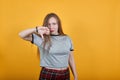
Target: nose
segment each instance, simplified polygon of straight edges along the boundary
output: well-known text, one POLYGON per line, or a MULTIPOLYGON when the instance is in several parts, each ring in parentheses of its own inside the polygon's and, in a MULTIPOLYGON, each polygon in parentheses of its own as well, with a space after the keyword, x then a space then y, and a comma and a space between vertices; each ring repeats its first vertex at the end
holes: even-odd
POLYGON ((50 29, 54 27, 53 26, 52 24, 49 24, 49 27, 50 29))

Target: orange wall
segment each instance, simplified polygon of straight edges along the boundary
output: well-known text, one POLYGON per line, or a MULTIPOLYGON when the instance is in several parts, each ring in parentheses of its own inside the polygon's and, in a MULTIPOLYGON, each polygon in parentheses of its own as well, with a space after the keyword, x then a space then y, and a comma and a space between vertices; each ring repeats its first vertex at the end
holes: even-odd
MULTIPOLYGON (((53 12, 57 13, 60 17, 62 21, 63 28, 65 33, 69 34, 73 41, 75 49, 74 54, 77 69, 79 80, 120 80, 120 26, 120 1, 118 0, 1 0, 0 3, 0 57, 0 80, 37 80, 39 76, 40 69, 39 65, 39 61, 37 57, 36 50, 36 46, 28 42, 21 39, 18 35, 18 34, 21 30, 34 27, 37 25, 42 25, 43 18, 44 18, 47 13, 53 12)), ((71 80, 73 80, 73 77, 71 73, 71 80)))

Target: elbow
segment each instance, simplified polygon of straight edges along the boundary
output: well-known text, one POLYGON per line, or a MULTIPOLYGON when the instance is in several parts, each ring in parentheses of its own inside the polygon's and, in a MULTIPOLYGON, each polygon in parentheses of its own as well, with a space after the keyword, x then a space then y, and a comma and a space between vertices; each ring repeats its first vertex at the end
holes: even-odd
POLYGON ((21 38, 24 38, 21 32, 17 35, 21 38))

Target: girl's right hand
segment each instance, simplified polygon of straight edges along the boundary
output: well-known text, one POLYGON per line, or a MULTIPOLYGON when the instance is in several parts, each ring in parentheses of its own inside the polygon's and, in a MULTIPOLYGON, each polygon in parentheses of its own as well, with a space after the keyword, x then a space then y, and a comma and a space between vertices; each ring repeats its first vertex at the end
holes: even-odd
POLYGON ((49 35, 50 33, 50 31, 48 27, 44 27, 43 25, 43 27, 39 26, 37 27, 38 29, 38 34, 40 34, 42 39, 44 39, 43 33, 44 34, 49 35))

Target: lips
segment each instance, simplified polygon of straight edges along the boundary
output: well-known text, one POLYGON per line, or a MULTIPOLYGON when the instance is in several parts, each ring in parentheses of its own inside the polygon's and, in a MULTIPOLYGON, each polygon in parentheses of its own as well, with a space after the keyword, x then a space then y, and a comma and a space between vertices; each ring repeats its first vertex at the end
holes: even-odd
POLYGON ((51 29, 50 32, 53 32, 55 30, 51 29))

